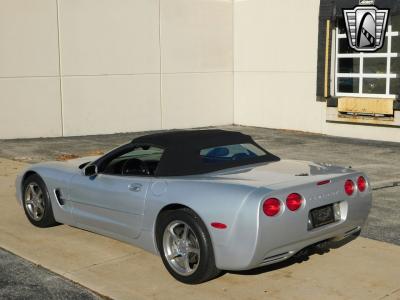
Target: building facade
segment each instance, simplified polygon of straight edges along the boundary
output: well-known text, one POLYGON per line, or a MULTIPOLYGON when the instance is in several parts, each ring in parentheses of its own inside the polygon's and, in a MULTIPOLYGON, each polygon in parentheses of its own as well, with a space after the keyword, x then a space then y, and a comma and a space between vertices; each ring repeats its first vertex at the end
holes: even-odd
POLYGON ((287 1, 257 0, 0 0, 0 138, 20 138, 82 135, 235 124, 305 131, 333 135, 400 142, 400 126, 397 97, 399 93, 397 53, 400 43, 397 15, 398 1, 376 0, 376 5, 382 7, 390 5, 391 14, 387 37, 384 48, 370 57, 353 52, 345 45, 341 7, 358 5, 357 1, 327 0, 287 1))

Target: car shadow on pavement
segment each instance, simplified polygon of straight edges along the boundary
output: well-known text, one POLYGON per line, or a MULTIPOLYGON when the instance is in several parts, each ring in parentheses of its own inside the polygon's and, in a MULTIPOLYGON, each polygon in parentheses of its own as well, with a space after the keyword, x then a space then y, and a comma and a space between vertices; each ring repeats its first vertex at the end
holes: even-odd
POLYGON ((295 264, 299 264, 309 260, 310 256, 315 255, 322 255, 328 253, 332 249, 336 249, 341 247, 347 244, 352 241, 358 237, 360 233, 357 233, 349 236, 342 240, 338 241, 327 241, 317 244, 312 245, 300 251, 287 260, 269 265, 264 266, 254 269, 243 271, 225 271, 221 276, 227 273, 235 274, 240 275, 258 275, 274 271, 288 267, 295 264))

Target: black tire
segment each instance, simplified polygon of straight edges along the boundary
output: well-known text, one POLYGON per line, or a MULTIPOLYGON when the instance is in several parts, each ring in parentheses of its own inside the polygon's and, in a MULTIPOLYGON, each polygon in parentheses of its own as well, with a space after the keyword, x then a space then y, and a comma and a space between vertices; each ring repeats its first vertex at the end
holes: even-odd
POLYGON ((24 180, 22 189, 23 203, 23 207, 26 215, 31 224, 37 227, 43 228, 50 227, 54 226, 59 224, 55 220, 53 213, 48 191, 46 186, 44 182, 40 176, 36 174, 32 174, 24 180), (44 211, 39 219, 35 219, 28 210, 27 200, 27 196, 28 190, 31 185, 37 186, 42 192, 41 203, 44 211))
POLYGON ((166 268, 173 277, 179 281, 188 284, 198 284, 212 279, 218 276, 221 271, 216 267, 213 249, 210 237, 206 227, 200 218, 195 212, 188 208, 181 208, 183 209, 172 210, 168 210, 160 213, 157 221, 156 234, 156 239, 158 248, 163 262, 166 268), (175 221, 178 221, 186 223, 197 238, 198 244, 200 251, 200 262, 198 263, 196 271, 190 275, 181 275, 172 268, 166 257, 163 244, 164 231, 167 229, 168 225, 175 221))

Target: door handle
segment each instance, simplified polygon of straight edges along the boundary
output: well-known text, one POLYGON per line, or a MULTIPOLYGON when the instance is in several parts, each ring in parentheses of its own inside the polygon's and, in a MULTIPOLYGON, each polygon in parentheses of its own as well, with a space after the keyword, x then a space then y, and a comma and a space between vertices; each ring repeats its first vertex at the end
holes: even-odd
POLYGON ((141 190, 142 186, 142 184, 136 183, 131 183, 133 184, 129 184, 128 189, 131 191, 135 192, 139 192, 141 190))

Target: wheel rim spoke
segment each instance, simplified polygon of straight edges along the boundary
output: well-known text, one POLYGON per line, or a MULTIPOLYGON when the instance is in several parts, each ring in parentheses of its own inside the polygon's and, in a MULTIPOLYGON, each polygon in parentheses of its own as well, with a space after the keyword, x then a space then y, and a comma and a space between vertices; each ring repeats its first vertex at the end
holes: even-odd
POLYGON ((45 210, 45 208, 43 196, 43 192, 40 186, 32 181, 27 187, 25 193, 25 207, 28 214, 34 221, 39 221, 43 218, 45 210))
POLYGON ((182 239, 185 240, 187 240, 188 236, 188 233, 189 229, 188 225, 185 224, 184 227, 182 235, 182 239))
POLYGON ((169 228, 169 231, 174 241, 177 242, 179 239, 178 235, 176 234, 174 230, 178 224, 177 224, 174 226, 169 228))
POLYGON ((171 260, 181 257, 181 255, 175 252, 170 254, 166 257, 171 260))
POLYGON ((38 202, 37 207, 41 214, 44 210, 44 207, 42 203, 40 202, 38 202))
POLYGON ((39 210, 37 206, 34 206, 33 208, 33 212, 35 217, 38 218, 39 212, 39 210))
POLYGON ((198 240, 192 228, 185 222, 176 220, 178 221, 173 221, 164 229, 163 243, 164 255, 168 263, 176 273, 184 276, 188 276, 192 274, 197 270, 200 260, 201 255, 198 240))
POLYGON ((188 252, 188 253, 192 253, 198 255, 200 254, 200 249, 192 247, 189 247, 188 252))
POLYGON ((183 257, 184 263, 184 267, 187 272, 191 272, 192 270, 191 266, 190 268, 189 256, 187 255, 183 257))
POLYGON ((29 186, 29 190, 31 194, 32 199, 33 198, 37 196, 37 194, 35 190, 35 186, 34 184, 30 184, 29 186))

